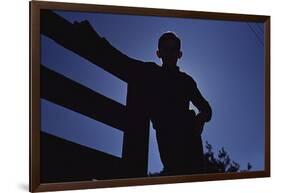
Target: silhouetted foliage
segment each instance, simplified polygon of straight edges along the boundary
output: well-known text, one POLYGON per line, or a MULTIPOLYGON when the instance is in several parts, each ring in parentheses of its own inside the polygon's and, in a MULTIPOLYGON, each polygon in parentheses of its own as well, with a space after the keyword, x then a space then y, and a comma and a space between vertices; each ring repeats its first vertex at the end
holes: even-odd
MULTIPOLYGON (((212 145, 206 141, 205 148, 206 148, 206 152, 204 153, 205 161, 205 172, 203 173, 216 173, 235 172, 241 172, 250 171, 252 168, 252 166, 249 162, 247 165, 247 169, 245 170, 240 170, 240 164, 232 160, 231 160, 230 156, 223 146, 218 152, 217 157, 215 154, 212 145)), ((156 176, 160 176, 165 175, 162 169, 162 171, 154 173, 149 173, 148 177, 149 176, 151 177, 156 176)))
POLYGON ((240 165, 236 162, 231 160, 229 155, 223 147, 219 151, 217 157, 214 154, 212 145, 207 142, 209 141, 206 141, 206 145, 205 146, 207 151, 206 151, 204 155, 205 157, 205 169, 206 173, 214 173, 233 172, 238 172, 240 168, 240 165))

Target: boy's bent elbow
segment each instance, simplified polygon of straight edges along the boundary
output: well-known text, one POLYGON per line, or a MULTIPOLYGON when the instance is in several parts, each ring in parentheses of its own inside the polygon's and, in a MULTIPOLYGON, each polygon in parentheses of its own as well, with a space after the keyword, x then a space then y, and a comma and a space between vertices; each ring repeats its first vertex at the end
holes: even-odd
POLYGON ((201 109, 199 115, 201 120, 205 122, 209 122, 211 120, 212 116, 212 111, 211 107, 207 101, 206 102, 204 105, 204 108, 201 109))
POLYGON ((207 101, 207 105, 205 106, 207 106, 206 111, 206 115, 207 113, 206 117, 206 121, 204 122, 209 122, 211 120, 212 116, 212 109, 209 103, 207 101))

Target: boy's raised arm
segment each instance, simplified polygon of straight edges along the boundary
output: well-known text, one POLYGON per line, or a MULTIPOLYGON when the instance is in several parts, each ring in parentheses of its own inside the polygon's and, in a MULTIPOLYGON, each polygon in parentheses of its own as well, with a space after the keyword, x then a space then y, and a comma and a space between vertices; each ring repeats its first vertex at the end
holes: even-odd
POLYGON ((104 38, 100 37, 98 33, 94 29, 88 21, 76 22, 72 23, 66 20, 62 17, 50 10, 41 10, 40 15, 40 32, 45 35, 52 39, 62 46, 74 52, 84 58, 97 65, 110 73, 127 82, 136 79, 138 75, 143 74, 145 66, 142 61, 136 60, 129 57, 121 52, 115 48, 104 38))

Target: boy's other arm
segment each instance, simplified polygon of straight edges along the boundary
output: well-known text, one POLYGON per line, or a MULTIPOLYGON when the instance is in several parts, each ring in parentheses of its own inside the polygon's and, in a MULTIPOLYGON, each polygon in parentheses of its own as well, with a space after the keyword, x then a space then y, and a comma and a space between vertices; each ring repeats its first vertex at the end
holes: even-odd
POLYGON ((196 127, 198 128, 200 133, 201 133, 203 129, 204 123, 210 121, 210 120, 212 116, 212 111, 211 107, 206 99, 203 97, 196 84, 194 80, 192 86, 192 88, 191 101, 194 105, 199 111, 200 112, 196 115, 195 120, 196 127))

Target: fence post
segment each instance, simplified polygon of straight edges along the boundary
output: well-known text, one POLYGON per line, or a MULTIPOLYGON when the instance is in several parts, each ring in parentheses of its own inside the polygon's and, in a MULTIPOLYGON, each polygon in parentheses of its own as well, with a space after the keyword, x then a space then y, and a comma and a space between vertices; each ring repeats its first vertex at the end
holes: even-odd
POLYGON ((132 177, 143 177, 147 175, 148 161, 149 134, 149 120, 145 106, 143 98, 143 86, 130 83, 132 84, 128 84, 127 103, 127 115, 128 119, 127 126, 124 133, 123 147, 122 158, 123 158, 126 170, 125 172, 127 176, 132 177))

